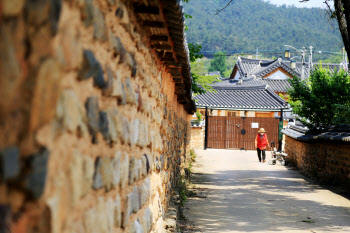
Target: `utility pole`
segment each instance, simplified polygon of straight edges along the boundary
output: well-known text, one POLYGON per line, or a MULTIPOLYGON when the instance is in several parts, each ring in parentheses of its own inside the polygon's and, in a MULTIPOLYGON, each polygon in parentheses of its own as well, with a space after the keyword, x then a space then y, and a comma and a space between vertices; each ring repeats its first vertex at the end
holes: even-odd
POLYGON ((302 56, 302 68, 301 75, 301 79, 303 82, 305 75, 305 51, 306 53, 305 48, 304 46, 301 54, 302 56))
POLYGON ((259 51, 257 47, 256 54, 256 59, 259 59, 257 58, 261 55, 259 55, 259 51))
POLYGON ((281 109, 280 114, 279 130, 279 141, 278 150, 281 151, 282 151, 282 135, 281 131, 283 128, 283 109, 281 109))
POLYGON ((344 70, 347 71, 348 69, 348 63, 346 54, 345 49, 344 47, 343 49, 343 53, 342 57, 343 55, 342 61, 344 70))
POLYGON ((208 136, 208 115, 209 117, 208 111, 208 107, 206 107, 205 112, 205 127, 204 142, 204 150, 208 149, 207 148, 208 136))
POLYGON ((313 47, 311 46, 308 48, 310 49, 309 52, 309 75, 310 75, 313 69, 312 54, 313 50, 312 52, 313 47))

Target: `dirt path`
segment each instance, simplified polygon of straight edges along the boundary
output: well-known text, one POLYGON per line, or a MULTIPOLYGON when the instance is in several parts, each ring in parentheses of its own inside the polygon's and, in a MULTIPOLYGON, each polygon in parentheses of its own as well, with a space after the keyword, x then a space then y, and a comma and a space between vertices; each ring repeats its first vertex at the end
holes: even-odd
MULTIPOLYGON (((293 233, 298 232, 350 232, 350 200, 345 198, 319 186, 306 181, 298 172, 279 165, 271 165, 259 163, 255 151, 208 150, 197 152, 197 161, 193 169, 193 177, 192 181, 196 187, 196 191, 200 197, 189 198, 184 214, 194 225, 198 232, 274 232, 280 231, 293 233)), ((270 158, 269 152, 266 159, 270 158)))

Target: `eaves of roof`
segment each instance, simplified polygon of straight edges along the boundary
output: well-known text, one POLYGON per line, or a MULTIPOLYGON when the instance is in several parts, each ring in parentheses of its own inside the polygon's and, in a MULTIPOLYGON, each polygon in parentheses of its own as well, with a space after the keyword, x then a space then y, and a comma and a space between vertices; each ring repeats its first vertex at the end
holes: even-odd
POLYGON ((325 141, 330 142, 334 142, 350 144, 350 125, 347 125, 333 126, 323 130, 319 130, 318 132, 309 133, 307 128, 304 128, 299 126, 295 126, 291 125, 290 127, 282 130, 282 133, 294 139, 299 141, 310 142, 320 142, 325 141))
POLYGON ((209 92, 199 95, 195 96, 196 105, 199 107, 226 108, 224 109, 261 109, 270 110, 285 109, 289 108, 286 102, 275 93, 268 86, 264 85, 258 86, 243 86, 221 87, 215 87, 215 92, 209 92))

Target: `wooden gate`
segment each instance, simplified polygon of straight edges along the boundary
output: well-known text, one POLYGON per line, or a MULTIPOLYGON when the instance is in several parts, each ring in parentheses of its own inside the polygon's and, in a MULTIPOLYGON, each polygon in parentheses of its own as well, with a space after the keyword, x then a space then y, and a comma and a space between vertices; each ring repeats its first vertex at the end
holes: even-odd
POLYGON ((235 149, 254 150, 256 149, 254 143, 257 133, 260 128, 265 128, 268 138, 269 142, 274 141, 276 144, 277 149, 278 147, 278 141, 279 119, 272 118, 256 117, 242 117, 220 116, 208 116, 208 137, 207 146, 208 148, 225 149, 235 149), (253 128, 251 123, 258 123, 258 128, 253 128))

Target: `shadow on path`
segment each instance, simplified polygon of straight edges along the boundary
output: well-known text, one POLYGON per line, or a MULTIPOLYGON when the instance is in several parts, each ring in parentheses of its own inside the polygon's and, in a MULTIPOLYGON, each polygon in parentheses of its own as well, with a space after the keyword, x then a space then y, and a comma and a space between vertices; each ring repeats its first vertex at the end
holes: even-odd
POLYGON ((193 173, 192 177, 192 181, 197 187, 197 191, 203 194, 207 198, 190 198, 188 206, 190 207, 188 213, 195 223, 202 228, 203 232, 266 232, 270 231, 297 232, 321 232, 320 229, 324 232, 350 232, 350 201, 344 206, 344 199, 328 190, 324 190, 321 186, 313 184, 306 180, 297 171, 287 170, 281 171, 265 170, 267 171, 257 170, 224 170, 213 173, 193 173))

